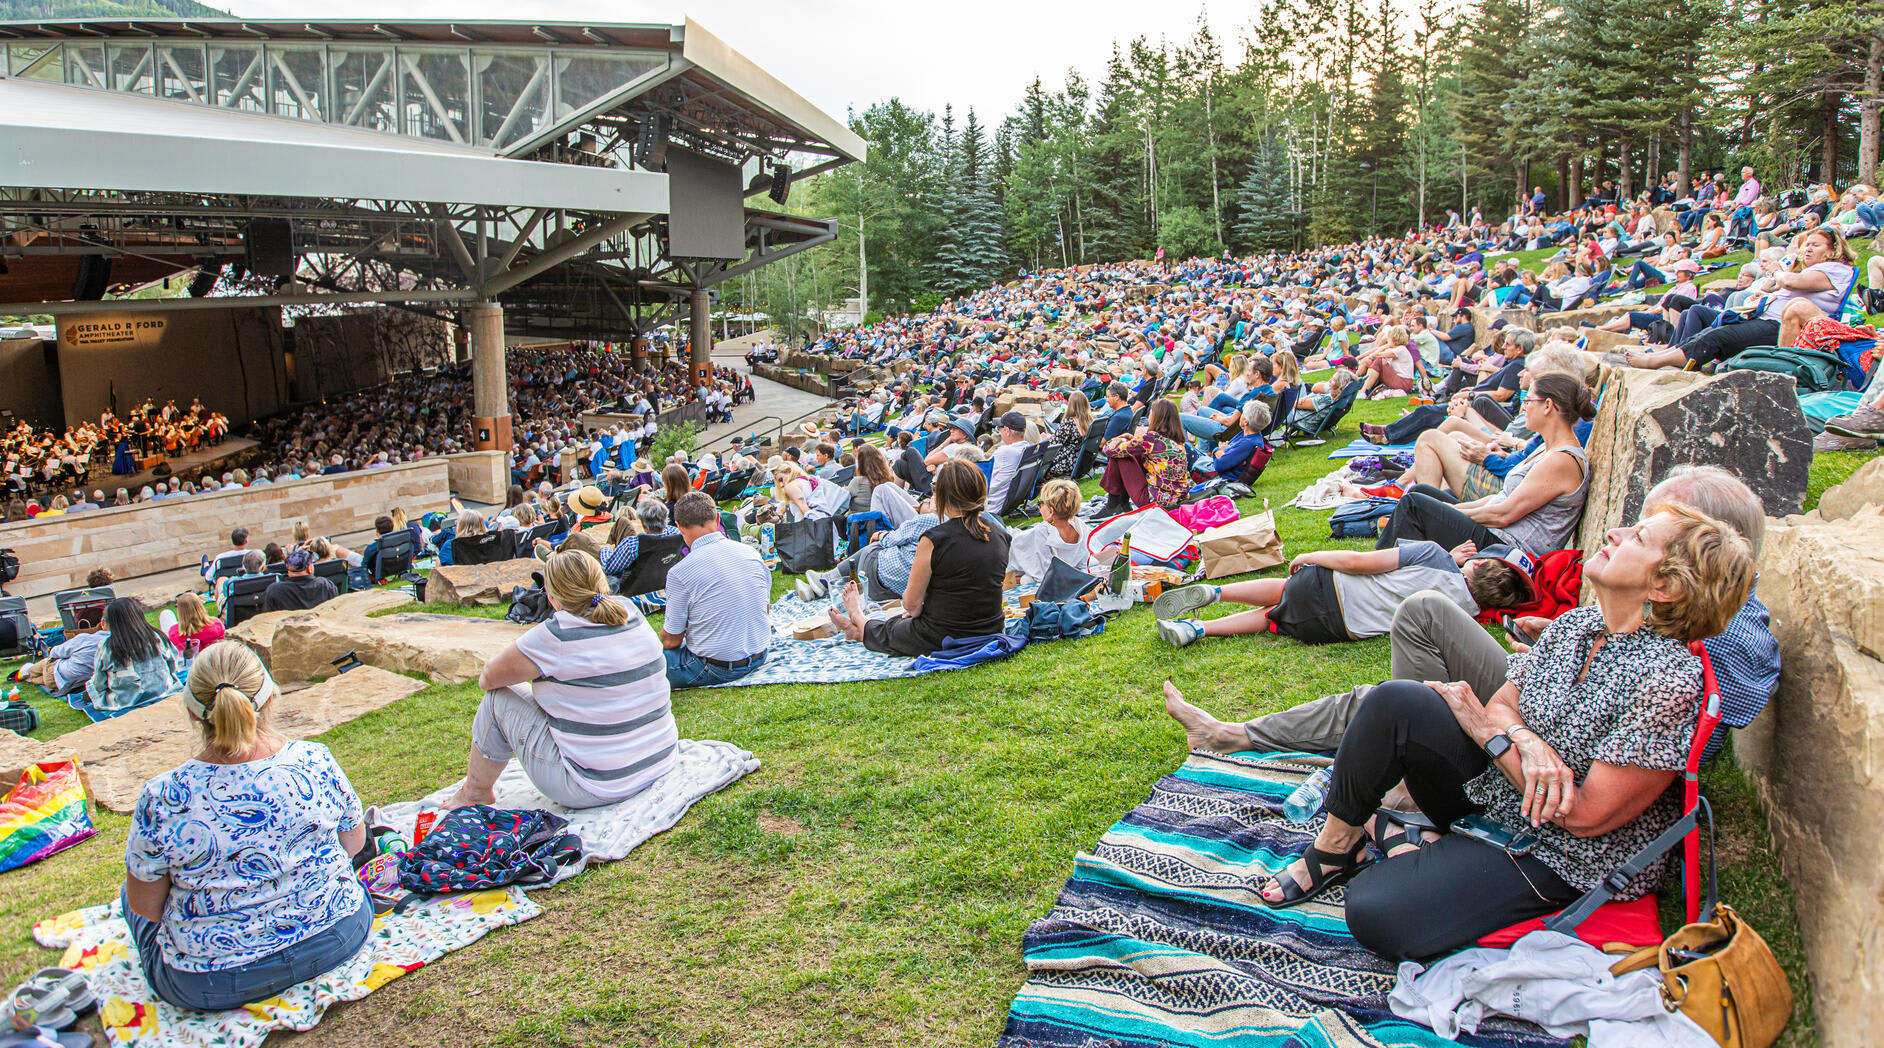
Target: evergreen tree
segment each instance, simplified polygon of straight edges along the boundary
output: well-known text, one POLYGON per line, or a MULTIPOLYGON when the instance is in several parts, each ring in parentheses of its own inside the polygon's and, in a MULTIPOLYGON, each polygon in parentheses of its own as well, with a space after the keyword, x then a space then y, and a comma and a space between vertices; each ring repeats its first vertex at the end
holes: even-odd
POLYGON ((1236 201, 1239 217, 1232 230, 1233 242, 1246 253, 1293 249, 1297 244, 1300 215, 1293 208, 1289 171, 1281 145, 1273 135, 1262 139, 1252 157, 1246 175, 1237 190, 1236 201))

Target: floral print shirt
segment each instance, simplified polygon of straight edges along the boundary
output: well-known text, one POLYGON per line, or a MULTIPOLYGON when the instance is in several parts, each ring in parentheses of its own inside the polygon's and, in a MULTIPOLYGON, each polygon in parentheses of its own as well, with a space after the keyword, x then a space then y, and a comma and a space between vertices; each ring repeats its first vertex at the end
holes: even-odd
MULTIPOLYGON (((1610 634, 1591 659, 1591 645, 1605 636, 1603 615, 1597 607, 1580 607, 1562 614, 1543 632, 1532 652, 1508 655, 1507 678, 1519 688, 1519 708, 1525 723, 1556 751, 1581 785, 1594 762, 1664 771, 1685 769, 1703 692, 1700 662, 1684 644, 1643 627, 1626 634, 1610 634), (1588 673, 1576 679, 1588 658, 1588 673)), ((1680 789, 1674 784, 1640 815, 1607 834, 1582 839, 1555 825, 1540 826, 1534 854, 1580 892, 1594 887, 1681 817, 1680 789)), ((1465 785, 1467 794, 1492 820, 1514 828, 1527 826, 1519 792, 1494 765, 1465 785)), ((1656 888, 1671 857, 1665 853, 1615 897, 1628 901, 1656 888)))
POLYGON ((1188 458, 1183 443, 1169 439, 1159 433, 1149 430, 1142 436, 1127 435, 1119 438, 1108 454, 1115 458, 1135 458, 1141 460, 1151 492, 1158 505, 1169 511, 1181 504, 1193 485, 1188 458))

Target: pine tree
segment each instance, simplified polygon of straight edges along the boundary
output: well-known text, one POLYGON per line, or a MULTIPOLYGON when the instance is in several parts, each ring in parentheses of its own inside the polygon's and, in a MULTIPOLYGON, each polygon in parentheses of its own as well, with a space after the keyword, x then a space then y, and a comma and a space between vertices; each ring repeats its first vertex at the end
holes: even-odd
POLYGON ((1233 241, 1245 252, 1256 252, 1293 249, 1297 243, 1301 215, 1293 210, 1289 171, 1281 144, 1273 135, 1262 138, 1252 156, 1247 173, 1237 189, 1236 202, 1239 217, 1232 230, 1233 241))

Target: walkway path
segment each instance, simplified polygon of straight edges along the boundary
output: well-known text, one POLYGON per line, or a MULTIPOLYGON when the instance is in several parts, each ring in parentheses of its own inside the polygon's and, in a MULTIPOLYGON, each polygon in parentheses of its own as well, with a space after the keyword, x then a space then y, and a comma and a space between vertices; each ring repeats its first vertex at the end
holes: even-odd
MULTIPOLYGON (((774 420, 758 425, 760 419, 773 416, 794 427, 798 419, 834 403, 828 398, 755 375, 751 375, 757 398, 754 402, 734 406, 733 423, 711 426, 699 450, 720 451, 748 433, 757 431, 763 436, 772 436, 778 423, 774 420)), ((743 355, 750 346, 766 340, 766 336, 750 336, 715 344, 712 360, 718 365, 732 367, 741 372, 751 374, 743 355)))

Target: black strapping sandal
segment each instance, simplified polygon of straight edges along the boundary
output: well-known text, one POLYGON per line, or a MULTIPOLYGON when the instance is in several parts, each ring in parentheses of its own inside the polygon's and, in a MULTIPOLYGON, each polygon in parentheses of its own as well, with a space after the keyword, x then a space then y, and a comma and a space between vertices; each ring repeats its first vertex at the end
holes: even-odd
POLYGON ((1402 812, 1384 808, 1379 809, 1368 825, 1369 836, 1384 858, 1394 858, 1395 849, 1411 846, 1416 850, 1430 844, 1423 837, 1424 832, 1433 828, 1429 820, 1419 813, 1402 812))
POLYGON ((1329 889, 1345 883, 1372 862, 1361 857, 1366 841, 1353 852, 1345 854, 1330 853, 1311 845, 1301 854, 1310 875, 1310 885, 1304 889, 1286 869, 1268 878, 1282 888, 1283 899, 1273 901, 1263 896, 1259 885, 1258 896, 1271 909, 1285 909, 1300 905, 1313 899, 1329 889))

